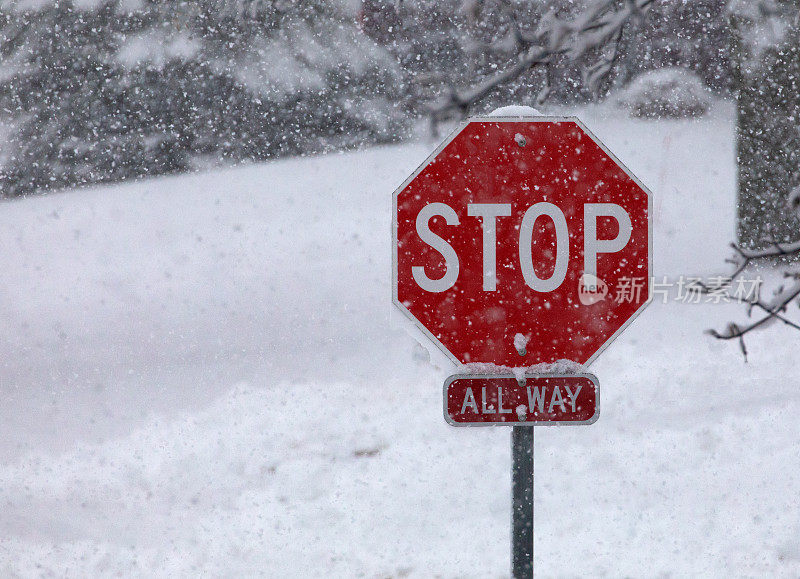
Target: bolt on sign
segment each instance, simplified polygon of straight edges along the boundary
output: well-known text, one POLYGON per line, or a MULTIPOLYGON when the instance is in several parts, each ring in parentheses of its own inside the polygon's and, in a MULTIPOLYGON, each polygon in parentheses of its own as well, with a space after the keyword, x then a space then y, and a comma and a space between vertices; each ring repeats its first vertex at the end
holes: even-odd
POLYGON ((575 118, 510 118, 488 117, 465 121, 394 194, 394 303, 455 363, 481 362, 520 368, 565 359, 589 365, 646 305, 650 291, 651 237, 650 223, 651 207, 649 191, 575 118), (524 350, 518 346, 518 334, 528 343, 524 350))

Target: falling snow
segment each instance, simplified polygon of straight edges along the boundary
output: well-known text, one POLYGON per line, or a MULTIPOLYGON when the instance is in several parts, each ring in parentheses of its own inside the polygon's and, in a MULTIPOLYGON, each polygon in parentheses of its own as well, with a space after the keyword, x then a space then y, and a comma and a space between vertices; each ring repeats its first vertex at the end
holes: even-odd
MULTIPOLYGON (((796 3, 780 0, 693 1, 307 0, 8 0, 0 3, 0 316, 3 326, 0 392, 0 576, 503 577, 509 572, 509 429, 453 429, 442 418, 442 384, 453 373, 530 375, 592 372, 599 377, 600 420, 592 426, 535 429, 535 564, 541 576, 800 577, 800 480, 796 258, 800 249, 800 22, 796 3), (657 278, 718 277, 740 270, 766 281, 759 301, 750 304, 653 302, 589 368, 568 360, 531 365, 549 329, 507 323, 510 310, 585 312, 616 292, 597 276, 575 279, 570 297, 504 295, 481 315, 513 355, 509 367, 479 362, 455 366, 411 320, 392 307, 391 194, 466 115, 514 118, 577 116, 652 192, 652 267, 657 278)), ((610 196, 619 186, 612 174, 581 192, 585 170, 556 162, 550 181, 521 186, 514 194, 550 202, 561 192, 610 196)), ((437 192, 472 197, 486 182, 512 183, 495 165, 468 169, 492 140, 481 132, 454 159, 470 187, 439 183, 437 192)), ((492 149, 497 155, 519 155, 525 174, 536 174, 549 151, 519 126, 492 149)), ((582 319, 558 328, 576 348, 615 324, 607 315, 574 314, 582 319)), ((446 297, 434 313, 447 325, 459 323, 457 300, 446 297)), ((557 154, 586 158, 593 142, 580 136, 557 154)), ((555 259, 554 244, 542 244, 542 260, 555 259)), ((449 223, 440 218, 431 227, 444 236, 449 223)), ((635 263, 635 251, 615 271, 635 263)), ((513 260, 498 275, 513 275, 513 260)))

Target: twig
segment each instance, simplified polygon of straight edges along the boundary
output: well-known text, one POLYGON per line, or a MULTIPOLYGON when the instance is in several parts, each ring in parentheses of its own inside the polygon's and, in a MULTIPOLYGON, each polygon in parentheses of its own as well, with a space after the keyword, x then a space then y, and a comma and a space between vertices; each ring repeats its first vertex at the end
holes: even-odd
MULTIPOLYGON (((787 288, 780 286, 771 300, 766 302, 762 301, 760 294, 754 299, 748 301, 748 317, 752 312, 753 308, 757 308, 766 314, 753 322, 743 326, 731 322, 725 331, 708 330, 709 334, 718 339, 727 340, 735 339, 739 341, 740 347, 746 360, 747 352, 744 343, 744 336, 755 330, 763 328, 778 320, 794 329, 800 330, 800 325, 784 316, 789 304, 800 297, 800 277, 795 274, 785 274, 785 278, 794 278, 795 282, 787 288)), ((735 254, 733 258, 725 260, 737 266, 729 279, 733 280, 740 276, 752 263, 772 258, 800 254, 800 241, 789 243, 772 242, 766 249, 745 249, 735 244, 731 244, 735 254)), ((703 291, 709 292, 722 287, 700 284, 703 291)))
POLYGON ((524 33, 510 6, 505 9, 511 22, 512 29, 518 49, 517 61, 508 68, 488 78, 470 89, 462 91, 452 90, 445 97, 428 108, 433 127, 439 122, 455 116, 465 116, 474 105, 496 89, 512 81, 533 67, 539 65, 550 65, 556 57, 564 55, 573 62, 591 50, 612 44, 611 55, 592 67, 591 75, 601 77, 608 73, 616 56, 623 29, 630 20, 640 20, 654 0, 628 0, 620 9, 612 10, 616 0, 597 0, 570 22, 562 21, 552 11, 541 18, 536 32, 532 35, 524 33))

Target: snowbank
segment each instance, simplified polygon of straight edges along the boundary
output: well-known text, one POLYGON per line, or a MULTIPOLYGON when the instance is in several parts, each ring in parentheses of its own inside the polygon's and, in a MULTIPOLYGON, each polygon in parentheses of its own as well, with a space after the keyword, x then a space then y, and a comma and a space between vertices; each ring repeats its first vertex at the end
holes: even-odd
MULTIPOLYGON (((429 360, 403 329, 390 323, 390 193, 430 152, 417 144, 6 202, 0 215, 0 317, 5 331, 0 369, 0 576, 207 575, 299 577, 494 577, 508 573, 510 433, 505 428, 453 429, 442 421, 442 383, 456 369, 440 356, 429 360)), ((800 384, 796 376, 796 334, 781 326, 751 339, 748 365, 736 350, 701 333, 739 315, 739 306, 654 301, 590 368, 599 378, 603 415, 594 426, 536 430, 536 564, 542 576, 795 576, 800 574, 800 524, 792 500, 799 492, 800 384)), ((656 275, 720 273, 733 231, 733 133, 729 109, 699 121, 643 123, 586 112, 579 116, 654 192, 656 275)))
POLYGON ((698 76, 687 70, 676 68, 665 68, 644 73, 636 78, 618 94, 611 97, 611 101, 620 107, 628 110, 633 117, 661 118, 685 118, 702 116, 708 112, 712 103, 712 95, 698 76))

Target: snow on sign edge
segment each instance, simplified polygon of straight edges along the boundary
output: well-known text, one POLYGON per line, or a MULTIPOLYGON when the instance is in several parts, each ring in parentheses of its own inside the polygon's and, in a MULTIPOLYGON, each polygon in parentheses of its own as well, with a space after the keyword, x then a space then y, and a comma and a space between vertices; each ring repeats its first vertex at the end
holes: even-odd
MULTIPOLYGON (((510 106, 497 109, 485 116, 470 117, 460 122, 455 128, 393 193, 392 198, 392 302, 413 324, 419 330, 450 360, 457 366, 463 366, 462 362, 454 355, 398 300, 398 249, 397 228, 398 195, 470 124, 476 122, 520 122, 543 123, 571 122, 576 124, 647 196, 648 253, 647 268, 647 279, 651 280, 653 273, 653 195, 651 190, 612 152, 604 144, 577 116, 553 116, 537 115, 537 110, 530 107, 520 107, 510 106), (530 116, 512 114, 517 112, 525 112, 530 116), (513 115, 507 117, 507 111, 513 115)), ((648 284, 648 297, 631 315, 595 352, 582 366, 585 368, 591 365, 602 352, 637 318, 652 299, 652 284, 648 284)))

